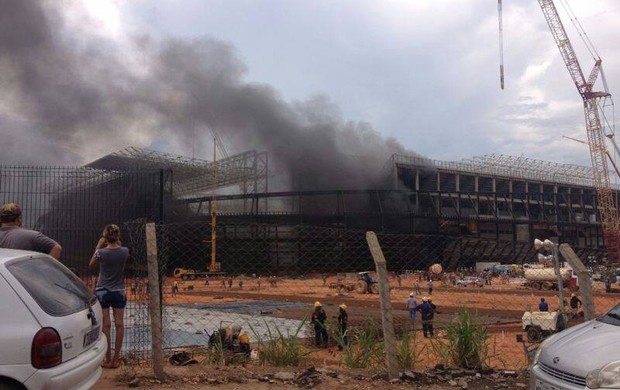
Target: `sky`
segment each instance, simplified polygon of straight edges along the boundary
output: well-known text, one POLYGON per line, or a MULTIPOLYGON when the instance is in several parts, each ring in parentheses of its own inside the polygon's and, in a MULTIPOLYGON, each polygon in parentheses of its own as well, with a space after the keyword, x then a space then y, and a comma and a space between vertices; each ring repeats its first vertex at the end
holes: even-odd
MULTIPOLYGON (((588 147, 561 137, 586 138, 582 102, 557 49, 536 0, 505 0, 503 6, 505 90, 499 88, 498 2, 486 0, 210 0, 25 0, 41 17, 52 42, 34 50, 47 60, 28 54, 31 35, 18 42, 19 54, 0 38, 0 88, 6 91, 0 99, 0 124, 10 136, 13 153, 5 154, 5 162, 80 164, 130 145, 208 159, 212 156, 209 129, 216 128, 232 154, 249 148, 266 149, 288 166, 296 159, 328 158, 331 152, 381 161, 394 152, 452 161, 495 153, 590 166, 588 147), (297 145, 315 145, 300 153, 297 145), (32 153, 15 153, 28 148, 32 153), (187 92, 198 85, 205 88, 187 92)), ((620 89, 619 2, 610 0, 573 1, 568 1, 601 57, 612 96, 620 89)), ((557 0, 556 3, 586 75, 594 63, 557 0)))

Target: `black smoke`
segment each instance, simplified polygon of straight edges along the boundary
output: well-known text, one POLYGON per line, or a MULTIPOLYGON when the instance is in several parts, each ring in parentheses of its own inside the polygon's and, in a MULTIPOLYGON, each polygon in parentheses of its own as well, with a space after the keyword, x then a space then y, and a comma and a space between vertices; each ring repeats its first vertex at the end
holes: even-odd
POLYGON ((212 128, 229 141, 237 151, 252 149, 269 152, 271 171, 281 174, 287 187, 303 190, 324 189, 363 189, 383 186, 384 164, 392 153, 407 153, 395 139, 384 139, 367 123, 344 120, 337 107, 326 96, 316 96, 300 102, 287 102, 269 85, 244 81, 247 69, 230 43, 210 38, 184 40, 171 38, 159 41, 144 33, 117 39, 105 38, 87 24, 78 30, 68 22, 69 12, 79 12, 75 1, 0 0, 0 125, 5 136, 3 162, 52 164, 83 163, 129 145, 144 147, 159 145, 166 151, 186 154, 198 150, 202 157, 210 157, 212 128))

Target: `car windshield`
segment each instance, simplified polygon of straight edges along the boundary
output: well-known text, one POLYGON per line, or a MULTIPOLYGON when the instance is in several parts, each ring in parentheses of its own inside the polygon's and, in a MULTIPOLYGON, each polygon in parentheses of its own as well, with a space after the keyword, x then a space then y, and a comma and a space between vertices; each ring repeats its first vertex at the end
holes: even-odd
POLYGON ((620 304, 614 307, 602 316, 598 318, 597 319, 597 320, 605 323, 617 326, 620 326, 620 304))
POLYGON ((8 263, 7 268, 10 272, 28 292, 42 309, 51 316, 65 316, 88 308, 88 304, 93 304, 96 298, 76 276, 59 262, 46 257, 36 257, 34 258, 22 259, 8 263))

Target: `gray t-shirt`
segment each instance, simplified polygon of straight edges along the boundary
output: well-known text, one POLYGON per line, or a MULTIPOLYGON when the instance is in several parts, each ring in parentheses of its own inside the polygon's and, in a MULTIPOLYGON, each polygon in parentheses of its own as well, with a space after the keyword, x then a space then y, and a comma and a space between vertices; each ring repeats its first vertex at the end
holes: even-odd
POLYGON ((24 229, 18 226, 0 227, 0 247, 2 248, 26 250, 39 252, 49 254, 57 243, 53 240, 38 231, 24 229))
POLYGON ((100 270, 96 288, 106 289, 110 291, 125 291, 124 275, 123 274, 126 261, 129 256, 129 251, 127 247, 120 247, 116 248, 103 248, 96 251, 95 255, 98 260, 100 270))

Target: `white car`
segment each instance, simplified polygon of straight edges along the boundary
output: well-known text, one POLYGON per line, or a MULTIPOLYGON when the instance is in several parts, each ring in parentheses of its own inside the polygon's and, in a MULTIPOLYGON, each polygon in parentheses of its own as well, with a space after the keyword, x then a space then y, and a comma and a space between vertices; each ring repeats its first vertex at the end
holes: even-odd
POLYGON ((0 249, 0 390, 69 389, 88 389, 94 385, 102 374, 101 366, 107 347, 106 339, 101 330, 102 320, 102 309, 96 298, 72 272, 59 262, 46 254, 8 249, 0 249))
POLYGON ((601 317, 567 329, 548 338, 542 343, 536 351, 530 371, 530 389, 540 390, 615 389, 620 388, 620 305, 617 305, 601 317))

